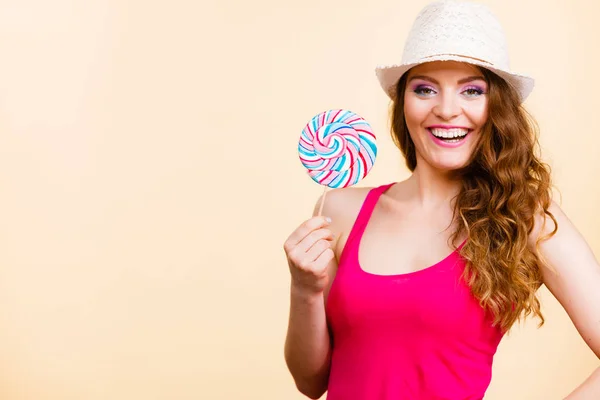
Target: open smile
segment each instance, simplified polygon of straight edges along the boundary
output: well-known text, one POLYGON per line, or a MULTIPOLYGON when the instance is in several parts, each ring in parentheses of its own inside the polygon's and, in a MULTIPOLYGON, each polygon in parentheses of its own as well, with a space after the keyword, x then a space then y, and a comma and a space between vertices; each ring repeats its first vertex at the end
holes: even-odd
POLYGON ((454 128, 450 129, 436 128, 429 128, 429 130, 435 137, 440 139, 449 141, 456 140, 458 141, 465 138, 469 132, 469 129, 465 128, 454 128))
POLYGON ((436 128, 426 128, 431 134, 435 142, 445 147, 456 147, 456 145, 462 144, 462 143, 471 131, 470 129, 466 128, 440 128, 434 127, 436 128))

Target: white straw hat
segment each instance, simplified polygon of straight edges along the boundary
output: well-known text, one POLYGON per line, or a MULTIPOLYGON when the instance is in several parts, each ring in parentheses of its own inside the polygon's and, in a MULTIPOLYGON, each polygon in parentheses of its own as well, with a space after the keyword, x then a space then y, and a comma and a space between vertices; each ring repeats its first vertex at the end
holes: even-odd
POLYGON ((406 71, 415 66, 427 62, 449 60, 464 62, 485 68, 497 74, 515 88, 520 95, 521 101, 525 100, 534 87, 534 80, 530 77, 511 72, 504 30, 496 17, 487 6, 470 2, 450 0, 433 2, 423 8, 416 18, 405 44, 402 60, 400 64, 376 67, 376 74, 382 87, 390 98, 394 99, 397 82, 406 71))

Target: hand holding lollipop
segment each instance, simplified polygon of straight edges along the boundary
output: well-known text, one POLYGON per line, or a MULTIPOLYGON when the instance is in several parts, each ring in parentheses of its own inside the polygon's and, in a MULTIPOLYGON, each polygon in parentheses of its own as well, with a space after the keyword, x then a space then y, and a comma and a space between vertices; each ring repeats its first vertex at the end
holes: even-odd
POLYGON ((334 188, 341 188, 355 185, 369 173, 375 161, 377 153, 376 138, 369 124, 361 117, 351 111, 340 109, 336 109, 323 112, 313 117, 303 130, 299 141, 298 148, 300 160, 307 169, 310 177, 319 184, 325 186, 325 190, 319 213, 320 216, 323 207, 327 187, 334 188))

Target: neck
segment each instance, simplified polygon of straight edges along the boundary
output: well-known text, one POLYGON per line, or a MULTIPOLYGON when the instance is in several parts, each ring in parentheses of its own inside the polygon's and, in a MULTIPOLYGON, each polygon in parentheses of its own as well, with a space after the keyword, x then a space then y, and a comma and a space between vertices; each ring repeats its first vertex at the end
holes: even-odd
POLYGON ((441 207, 449 207, 452 198, 458 194, 461 186, 460 181, 451 177, 450 174, 431 168, 417 166, 412 175, 406 182, 411 186, 414 199, 421 208, 438 209, 441 207))

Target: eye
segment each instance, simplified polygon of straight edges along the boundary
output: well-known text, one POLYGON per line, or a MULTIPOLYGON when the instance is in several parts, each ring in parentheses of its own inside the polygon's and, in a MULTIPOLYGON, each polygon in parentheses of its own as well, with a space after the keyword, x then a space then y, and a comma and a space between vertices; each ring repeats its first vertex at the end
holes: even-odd
POLYGON ((434 89, 428 86, 420 85, 413 90, 414 92, 415 93, 422 96, 429 96, 436 93, 434 89))
POLYGON ((482 95, 485 93, 483 89, 479 87, 473 86, 465 89, 463 92, 465 94, 469 97, 477 97, 482 95))

